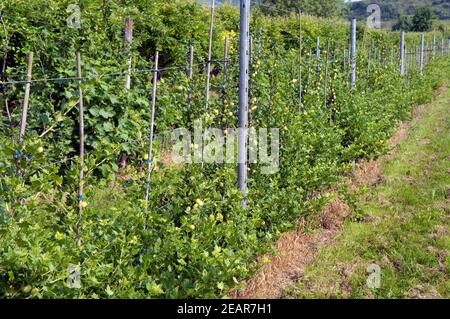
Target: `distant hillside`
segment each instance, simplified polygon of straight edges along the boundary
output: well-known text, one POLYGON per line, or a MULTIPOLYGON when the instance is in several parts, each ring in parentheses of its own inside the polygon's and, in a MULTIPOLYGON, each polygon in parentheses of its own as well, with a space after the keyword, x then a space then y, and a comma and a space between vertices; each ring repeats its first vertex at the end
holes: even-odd
POLYGON ((416 7, 427 5, 431 6, 434 13, 440 20, 450 20, 450 0, 363 0, 365 1, 351 2, 347 2, 347 15, 355 17, 358 19, 364 19, 369 15, 366 11, 368 5, 375 3, 380 6, 382 14, 382 20, 385 21, 396 20, 401 15, 412 15, 416 7))

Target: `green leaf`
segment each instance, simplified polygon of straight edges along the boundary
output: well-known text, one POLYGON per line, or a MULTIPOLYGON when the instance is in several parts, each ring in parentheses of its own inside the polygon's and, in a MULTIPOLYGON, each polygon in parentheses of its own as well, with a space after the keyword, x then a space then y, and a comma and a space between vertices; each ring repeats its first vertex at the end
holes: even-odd
POLYGON ((105 122, 104 124, 103 122, 103 128, 106 132, 110 132, 114 130, 114 128, 113 124, 109 122, 105 122))
POLYGON ((104 109, 101 109, 98 111, 98 115, 102 116, 104 118, 110 118, 114 117, 115 113, 116 114, 112 109, 113 108, 108 108, 104 109))
POLYGON ((111 104, 118 104, 119 100, 117 96, 113 95, 110 95, 109 97, 111 104))
POLYGON ((110 296, 114 295, 114 292, 109 285, 108 285, 105 291, 106 292, 108 296, 110 296))
POLYGON ((151 296, 155 296, 164 294, 164 290, 162 289, 161 285, 157 284, 153 282, 146 284, 146 288, 148 292, 151 296))

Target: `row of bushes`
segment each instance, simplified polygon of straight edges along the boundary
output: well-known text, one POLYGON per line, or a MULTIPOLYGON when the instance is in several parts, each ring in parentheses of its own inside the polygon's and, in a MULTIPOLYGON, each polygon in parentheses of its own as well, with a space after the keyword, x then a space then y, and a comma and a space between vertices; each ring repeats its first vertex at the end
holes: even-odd
MULTIPOLYGON (((83 2, 83 28, 79 30, 65 28, 65 1, 28 2, 6 0, 0 5, 9 40, 1 39, 7 54, 7 79, 23 78, 25 52, 36 51, 36 78, 56 75, 74 76, 73 60, 77 48, 82 52, 84 73, 91 78, 83 82, 85 97, 87 145, 85 200, 88 204, 83 215, 82 248, 76 247, 78 165, 77 154, 77 94, 75 82, 44 82, 33 85, 27 136, 23 147, 15 142, 23 88, 19 85, 2 87, 12 112, 12 123, 2 116, 0 142, 0 296, 58 298, 215 297, 241 285, 256 268, 255 256, 267 251, 275 238, 295 225, 298 218, 313 213, 316 206, 326 202, 327 196, 311 199, 309 195, 337 181, 353 159, 377 156, 386 150, 386 141, 400 120, 406 119, 412 106, 428 101, 450 67, 448 59, 434 59, 421 76, 410 67, 407 79, 399 77, 397 52, 399 34, 370 31, 358 26, 358 82, 351 95, 348 84, 348 61, 344 62, 349 25, 335 21, 303 18, 302 76, 299 82, 298 17, 267 18, 256 13, 251 24, 254 35, 251 74, 251 126, 280 128, 280 165, 277 174, 263 175, 258 164, 251 165, 249 175, 248 210, 241 210, 242 196, 236 185, 236 168, 233 164, 174 165, 162 157, 167 146, 162 138, 156 138, 149 212, 143 211, 146 172, 141 161, 147 149, 151 73, 135 74, 131 90, 123 90, 123 77, 101 77, 101 73, 123 71, 125 58, 121 35, 123 17, 134 16, 136 30, 133 48, 133 64, 136 69, 151 67, 151 57, 156 48, 162 51, 163 66, 184 65, 189 41, 194 40, 198 61, 204 61, 208 26, 208 11, 191 3, 177 2, 169 4, 157 1, 83 2), (323 59, 319 66, 309 53, 315 45, 315 36, 322 37, 323 59), (80 268, 82 286, 75 288, 67 281, 69 269, 80 268), (374 58, 369 70, 367 59, 372 42, 377 47, 380 64, 374 58), (116 159, 119 154, 128 154, 128 166, 119 169, 116 159), (326 39, 329 46, 329 66, 325 64, 326 39), (300 88, 303 96, 301 106, 298 98, 300 88), (14 157, 16 150, 27 157, 14 157), (45 136, 38 136, 54 126, 45 136)), ((231 38, 230 59, 227 84, 224 92, 220 64, 215 65, 209 111, 204 113, 204 71, 198 66, 193 81, 189 81, 184 70, 165 71, 158 82, 156 128, 158 134, 176 127, 191 126, 194 120, 201 119, 209 126, 236 127, 237 83, 236 43, 238 16, 234 8, 224 7, 218 11, 214 39, 215 57, 220 58, 224 35, 231 38)))

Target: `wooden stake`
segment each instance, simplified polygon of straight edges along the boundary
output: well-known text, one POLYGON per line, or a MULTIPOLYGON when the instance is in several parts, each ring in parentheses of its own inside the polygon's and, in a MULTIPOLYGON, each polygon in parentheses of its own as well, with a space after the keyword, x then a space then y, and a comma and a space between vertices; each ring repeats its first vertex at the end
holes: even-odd
POLYGON ((20 124, 19 139, 19 144, 23 144, 23 138, 25 133, 27 121, 27 115, 28 111, 29 101, 31 86, 32 75, 33 59, 33 52, 28 53, 27 70, 27 82, 25 88, 25 92, 23 104, 21 120, 20 124))
POLYGON ((131 88, 131 76, 132 60, 131 47, 133 35, 133 27, 134 23, 132 19, 128 17, 125 20, 125 32, 124 37, 125 39, 128 58, 127 63, 128 72, 126 76, 125 85, 125 87, 127 90, 131 88))

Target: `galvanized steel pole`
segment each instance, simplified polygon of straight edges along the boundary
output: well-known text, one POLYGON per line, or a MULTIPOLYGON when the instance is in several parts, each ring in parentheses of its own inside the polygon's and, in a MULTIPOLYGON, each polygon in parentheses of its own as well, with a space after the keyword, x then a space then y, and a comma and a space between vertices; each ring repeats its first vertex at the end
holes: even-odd
POLYGON ((352 19, 351 21, 350 32, 350 66, 351 70, 350 75, 350 86, 351 90, 353 90, 356 80, 356 19, 352 19))
POLYGON ((243 197, 241 204, 243 209, 246 209, 247 177, 247 137, 248 115, 248 93, 249 59, 249 36, 250 0, 240 0, 240 48, 239 79, 239 101, 238 124, 238 185, 243 197))
POLYGON ((404 76, 405 74, 405 44, 404 40, 405 38, 405 34, 402 30, 401 34, 400 45, 400 70, 401 76, 404 76))

